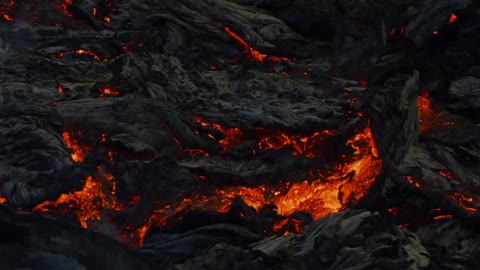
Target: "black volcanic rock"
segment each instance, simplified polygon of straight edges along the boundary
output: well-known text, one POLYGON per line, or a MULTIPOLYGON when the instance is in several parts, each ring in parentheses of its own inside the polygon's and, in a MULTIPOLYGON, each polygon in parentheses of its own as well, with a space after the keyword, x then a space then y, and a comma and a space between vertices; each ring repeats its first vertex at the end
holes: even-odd
POLYGON ((0 204, 0 247, 0 269, 147 269, 478 269, 478 212, 480 208, 479 61, 480 6, 477 1, 460 0, 384 1, 356 0, 285 1, 263 0, 88 0, 22 1, 0 1, 0 204))

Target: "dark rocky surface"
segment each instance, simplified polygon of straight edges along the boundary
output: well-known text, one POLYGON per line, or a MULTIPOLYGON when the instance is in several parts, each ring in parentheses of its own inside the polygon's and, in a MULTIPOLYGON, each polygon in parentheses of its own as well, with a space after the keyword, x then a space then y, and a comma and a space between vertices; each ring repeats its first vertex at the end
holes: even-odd
POLYGON ((0 232, 0 263, 2 269, 363 269, 475 269, 479 268, 480 148, 479 126, 480 66, 479 60, 480 8, 478 1, 380 1, 166 0, 106 0, 6 1, 0 1, 0 232))

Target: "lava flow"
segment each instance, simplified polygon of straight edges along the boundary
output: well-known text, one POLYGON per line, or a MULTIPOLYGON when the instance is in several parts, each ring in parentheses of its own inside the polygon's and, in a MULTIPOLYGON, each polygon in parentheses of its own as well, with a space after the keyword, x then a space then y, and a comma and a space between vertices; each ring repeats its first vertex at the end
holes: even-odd
POLYGON ((73 4, 73 0, 64 0, 59 4, 57 4, 57 7, 61 10, 64 15, 69 16, 71 17, 72 15, 70 11, 69 12, 69 7, 73 4))
POLYGON ((237 40, 237 41, 244 49, 244 53, 247 55, 248 59, 252 61, 263 62, 267 60, 273 62, 289 61, 294 60, 284 57, 280 57, 272 56, 265 54, 262 53, 255 49, 251 46, 242 38, 228 27, 222 25, 227 34, 237 40))
MULTIPOLYGON (((305 224, 291 215, 299 212, 308 213, 315 220, 328 214, 337 212, 355 203, 363 197, 383 168, 382 161, 378 155, 370 125, 367 126, 344 143, 352 150, 350 155, 341 155, 340 163, 325 171, 318 171, 318 174, 311 173, 312 179, 299 180, 280 179, 274 184, 269 185, 263 184, 248 187, 239 185, 212 186, 207 177, 200 178, 199 189, 192 195, 182 195, 174 201, 154 202, 154 209, 141 227, 127 224, 118 224, 122 235, 131 246, 137 246, 141 244, 148 230, 153 227, 164 227, 180 219, 191 210, 228 213, 235 198, 239 197, 260 214, 266 205, 276 205, 276 220, 265 229, 267 234, 276 233, 300 232, 305 224)), ((55 212, 63 214, 74 214, 82 227, 95 229, 104 216, 104 211, 117 212, 125 209, 127 204, 120 203, 116 195, 116 183, 112 175, 99 169, 99 173, 85 178, 83 189, 62 195, 55 201, 46 201, 33 208, 38 212, 55 212)), ((292 134, 286 132, 263 128, 256 128, 254 132, 258 149, 262 151, 273 149, 286 151, 295 156, 314 158, 322 155, 323 147, 330 137, 335 136, 335 131, 321 130, 308 135, 292 134)), ((224 154, 243 141, 247 133, 237 128, 225 128, 219 124, 197 116, 193 118, 202 126, 216 129, 224 134, 224 138, 217 141, 224 147, 224 154)), ((63 135, 66 145, 74 152, 70 155, 74 161, 85 162, 86 157, 92 147, 80 142, 84 138, 82 132, 70 132, 64 131, 63 135)), ((106 135, 104 133, 100 139, 100 143, 106 142, 106 135)), ((141 198, 136 196, 131 206, 141 198)), ((110 156, 105 162, 112 161, 114 156, 110 156)))
MULTIPOLYGON (((270 186, 262 185, 256 187, 230 186, 215 189, 213 195, 206 195, 198 194, 190 198, 184 198, 176 202, 171 202, 155 210, 144 226, 129 235, 133 239, 141 244, 143 235, 151 226, 165 226, 170 218, 174 217, 177 213, 192 209, 224 213, 228 211, 235 197, 241 197, 246 204, 254 208, 258 213, 266 204, 274 204, 277 208, 277 214, 285 218, 275 224, 273 230, 278 232, 290 220, 289 216, 297 212, 307 212, 316 220, 328 214, 336 212, 359 200, 364 195, 383 168, 382 160, 378 156, 373 136, 370 128, 368 125, 364 130, 346 142, 354 151, 353 156, 345 156, 343 161, 327 173, 325 178, 292 183, 291 181, 284 181, 277 185, 270 186)), ((298 226, 294 226, 293 231, 298 233, 300 225, 293 221, 298 226)))
POLYGON ((76 50, 64 52, 60 52, 58 55, 59 57, 63 57, 67 55, 73 54, 82 55, 88 55, 92 56, 95 60, 107 62, 109 60, 107 59, 102 59, 91 49, 78 49, 76 50))
POLYGON ((452 13, 449 19, 449 23, 451 24, 455 22, 458 18, 456 14, 452 13))
POLYGON ((110 87, 106 87, 101 89, 100 97, 104 98, 114 96, 116 96, 120 94, 118 91, 114 90, 110 87))
MULTIPOLYGON (((88 154, 90 150, 90 146, 80 144, 74 137, 76 135, 72 132, 64 131, 62 134, 64 140, 68 148, 72 150, 71 156, 72 160, 76 161, 77 162, 83 162, 88 154)), ((78 132, 78 136, 82 136, 82 132, 78 132)))
MULTIPOLYGON (((255 131, 259 150, 265 151, 271 149, 279 150, 280 149, 287 150, 295 156, 303 155, 310 158, 316 157, 321 151, 321 149, 325 144, 326 139, 335 135, 337 131, 333 130, 323 130, 314 132, 308 135, 294 134, 273 129, 263 128, 256 128, 255 131)), ((193 119, 198 123, 204 127, 211 127, 224 134, 224 138, 218 141, 224 149, 224 153, 229 151, 240 144, 244 140, 245 134, 244 132, 237 128, 224 128, 221 124, 210 121, 200 116, 194 116, 193 119)), ((198 150, 191 152, 198 153, 203 152, 198 150)), ((211 138, 216 139, 210 134, 206 134, 211 138)))
POLYGON ((102 219, 101 212, 104 209, 110 209, 121 210, 122 206, 118 204, 115 198, 115 182, 113 182, 113 176, 109 174, 95 177, 91 176, 87 177, 84 181, 84 186, 82 190, 66 194, 62 194, 56 201, 46 201, 36 206, 32 211, 43 212, 47 212, 54 208, 57 212, 61 205, 65 205, 65 212, 74 212, 83 228, 89 228, 93 227, 102 219))
POLYGON ((14 21, 13 12, 13 10, 11 10, 17 6, 14 0, 11 0, 7 3, 0 4, 0 16, 6 21, 10 22, 14 21))
POLYGON ((437 109, 440 106, 434 106, 430 97, 429 92, 426 92, 422 95, 417 98, 419 114, 420 128, 422 133, 426 132, 436 127, 443 127, 461 124, 459 121, 450 121, 446 119, 447 115, 445 112, 437 109))

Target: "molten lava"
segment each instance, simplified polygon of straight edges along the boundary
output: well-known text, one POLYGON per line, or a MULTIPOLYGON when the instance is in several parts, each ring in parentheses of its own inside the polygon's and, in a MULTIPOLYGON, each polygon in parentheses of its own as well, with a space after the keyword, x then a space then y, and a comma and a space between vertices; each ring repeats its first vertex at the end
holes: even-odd
POLYGON ((72 15, 70 11, 69 12, 69 7, 73 4, 73 0, 64 0, 59 4, 57 4, 57 7, 61 10, 64 15, 71 17, 72 15))
POLYGON ((120 94, 118 91, 114 90, 110 87, 106 87, 102 89, 101 90, 100 97, 104 98, 114 96, 116 96, 120 94))
POLYGON ((449 23, 451 24, 455 22, 458 18, 456 14, 452 13, 449 19, 449 23))
POLYGON ((432 219, 439 221, 437 220, 449 220, 453 219, 453 216, 451 215, 438 215, 440 216, 436 216, 432 219))
MULTIPOLYGON (((277 130, 264 128, 256 128, 257 142, 259 149, 265 151, 271 149, 281 150, 279 149, 287 150, 295 156, 303 155, 310 158, 314 158, 321 153, 321 149, 325 144, 326 139, 335 135, 337 131, 331 130, 325 130, 317 131, 310 135, 294 134, 277 130)), ((226 153, 240 144, 243 140, 245 135, 239 128, 225 128, 220 124, 205 119, 199 116, 194 116, 193 119, 198 123, 204 127, 211 127, 223 133, 225 138, 220 140, 219 141, 226 153)), ((207 134, 212 138, 214 139, 213 135, 207 134)))
POLYGON ((15 1, 13 0, 8 1, 10 2, 0 4, 0 16, 6 21, 10 22, 14 21, 14 15, 13 17, 14 12, 14 8, 19 6, 15 3, 15 1))
POLYGON ((448 194, 451 199, 459 203, 460 206, 466 210, 472 213, 477 213, 478 211, 478 205, 480 205, 480 199, 468 196, 464 194, 457 192, 453 192, 449 194, 448 194))
POLYGON ((14 21, 14 19, 8 14, 3 14, 3 18, 7 21, 14 21))
POLYGON ((78 49, 76 50, 64 52, 60 52, 58 55, 59 57, 63 57, 67 55, 73 54, 82 55, 88 55, 92 56, 95 60, 107 62, 109 60, 107 59, 103 59, 103 60, 91 49, 78 49))
POLYGON ((64 86, 59 85, 58 88, 59 93, 61 93, 64 97, 65 95, 65 91, 63 87, 64 86))
POLYGON ((422 95, 417 98, 419 114, 420 128, 421 132, 423 133, 432 129, 436 127, 443 127, 462 124, 458 121, 448 121, 446 118, 447 114, 445 112, 438 109, 433 109, 440 106, 433 106, 432 100, 431 100, 428 92, 426 92, 422 95))
POLYGON ((224 26, 222 26, 228 35, 232 37, 237 40, 237 41, 244 49, 244 54, 246 54, 249 60, 254 61, 260 62, 269 61, 274 62, 289 61, 294 60, 285 57, 281 57, 271 56, 262 53, 252 47, 242 38, 228 27, 224 26))
MULTIPOLYGON (((367 126, 364 130, 346 142, 354 151, 353 155, 345 158, 343 162, 331 170, 324 179, 308 180, 294 183, 290 181, 282 182, 276 186, 267 186, 263 185, 255 187, 235 186, 229 186, 215 189, 213 195, 198 194, 190 198, 184 198, 175 203, 171 202, 155 210, 144 226, 129 234, 136 242, 141 243, 146 231, 153 226, 163 226, 177 213, 195 209, 200 210, 213 210, 224 214, 229 210, 234 199, 238 196, 242 198, 246 204, 259 211, 267 204, 273 204, 277 206, 277 213, 282 216, 288 216, 296 212, 302 211, 310 213, 315 220, 328 214, 336 212, 346 207, 350 203, 354 203, 364 195, 383 168, 382 160, 378 157, 378 153, 370 127, 367 126)), ((277 222, 272 229, 278 232, 289 220, 285 217, 284 221, 277 222)), ((294 226, 293 232, 300 232, 300 222, 292 222, 298 226, 294 226)), ((201 122, 204 126, 210 123, 201 122)))
MULTIPOLYGON (((305 211, 311 213, 315 220, 326 214, 337 211, 350 200, 360 198, 369 187, 382 168, 382 162, 379 158, 371 130, 368 126, 364 131, 356 135, 346 143, 355 150, 353 158, 338 166, 332 171, 326 179, 320 179, 309 182, 294 183, 286 194, 281 195, 272 191, 273 197, 272 202, 277 206, 279 215, 289 215, 297 211, 305 211), (353 171, 355 175, 349 176, 353 171)), ((286 135, 285 133, 262 128, 258 128, 259 148, 263 150, 272 149, 289 149, 293 155, 303 155, 313 158, 320 154, 317 146, 325 142, 326 138, 334 135, 335 131, 325 130, 316 132, 310 136, 292 135, 286 135)), ((224 129, 220 124, 213 124, 199 117, 194 118, 204 126, 212 126, 226 134, 223 145, 225 149, 231 149, 233 140, 233 145, 238 144, 241 132, 237 129, 224 129)), ((258 209, 259 205, 263 205, 265 201, 259 200, 263 203, 248 204, 258 209)), ((233 189, 224 194, 229 194, 234 197, 243 195, 237 193, 232 194, 233 189)), ((268 188, 263 186, 259 188, 265 193, 268 188)), ((281 187, 276 190, 285 189, 281 187)))
POLYGON ((113 176, 109 175, 96 177, 90 176, 85 179, 84 186, 82 190, 66 194, 62 194, 56 201, 46 201, 36 206, 32 211, 45 212, 51 211, 52 208, 58 209, 61 205, 65 205, 65 211, 74 212, 83 228, 90 228, 98 223, 101 219, 101 211, 105 209, 112 209, 121 210, 122 206, 118 204, 115 198, 115 186, 113 181, 113 176))
MULTIPOLYGON (((290 216, 298 211, 308 213, 316 220, 328 214, 336 212, 359 200, 367 191, 383 167, 382 162, 378 155, 373 135, 368 124, 364 129, 345 142, 351 150, 351 155, 343 155, 338 165, 314 175, 322 175, 322 178, 299 180, 279 179, 278 184, 253 186, 229 185, 219 187, 209 185, 208 177, 199 177, 199 185, 205 187, 192 195, 182 195, 175 201, 154 201, 154 210, 142 226, 134 227, 121 224, 122 235, 133 246, 140 246, 149 228, 166 226, 179 219, 192 210, 213 211, 220 213, 228 213, 235 198, 241 197, 244 202, 260 213, 266 205, 275 205, 278 219, 272 222, 269 231, 281 233, 298 232, 302 230, 303 222, 290 216)), ((124 205, 118 202, 115 183, 112 176, 106 170, 100 172, 96 175, 87 177, 81 190, 61 195, 56 201, 46 201, 36 206, 33 211, 46 212, 74 213, 83 228, 95 228, 101 220, 106 210, 116 212, 125 208, 128 202, 124 205)), ((258 127, 250 136, 255 135, 259 151, 265 151, 271 149, 284 150, 294 155, 301 155, 312 158, 322 155, 323 147, 330 137, 335 136, 335 131, 321 130, 308 135, 296 134, 258 127)), ((238 128, 225 128, 221 125, 198 116, 194 118, 200 126, 216 129, 224 134, 224 138, 219 140, 226 153, 245 139, 246 133, 238 128)), ((68 148, 72 149, 72 159, 78 162, 83 162, 91 148, 80 143, 78 139, 83 137, 82 132, 70 132, 64 131, 63 136, 68 148)), ((136 196, 131 199, 131 205, 139 202, 142 197, 136 196)), ((100 143, 108 142, 105 134, 98 138, 100 143)), ((110 154, 106 161, 114 159, 110 154)), ((202 154, 200 148, 197 154, 202 154)))
MULTIPOLYGON (((62 134, 64 140, 68 148, 69 148, 73 151, 71 154, 72 161, 73 160, 77 162, 83 162, 88 154, 89 150, 90 152, 90 147, 79 143, 78 140, 74 139, 74 134, 66 131, 65 130, 62 134)), ((78 134, 81 136, 81 133, 78 134)))

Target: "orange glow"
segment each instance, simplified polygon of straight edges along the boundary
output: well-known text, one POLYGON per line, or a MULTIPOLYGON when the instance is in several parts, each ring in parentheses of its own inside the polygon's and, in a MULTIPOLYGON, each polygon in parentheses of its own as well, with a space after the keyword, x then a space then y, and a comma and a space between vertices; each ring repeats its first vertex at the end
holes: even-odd
POLYGON ((69 6, 71 6, 73 1, 71 0, 62 0, 64 1, 56 6, 61 10, 64 15, 71 17, 72 15, 69 10, 69 6))
POLYGON ((472 204, 480 204, 480 200, 476 198, 470 197, 466 195, 456 192, 454 193, 450 193, 448 194, 453 200, 458 202, 461 207, 468 211, 472 213, 474 213, 478 212, 478 209, 472 204))
POLYGON ((116 96, 120 94, 118 91, 114 90, 110 87, 106 87, 102 89, 101 88, 101 92, 100 97, 105 98, 107 97, 116 96))
MULTIPOLYGON (((272 129, 260 128, 256 128, 259 149, 265 151, 271 149, 283 149, 287 150, 296 156, 300 155, 304 155, 310 158, 316 157, 321 153, 320 150, 325 144, 326 139, 335 135, 337 131, 331 130, 324 130, 315 132, 309 135, 293 134, 272 129)), ((193 116, 193 118, 196 122, 205 127, 212 127, 221 132, 225 135, 225 138, 219 141, 226 153, 240 144, 242 141, 244 134, 239 128, 225 128, 221 125, 205 119, 199 116, 193 116)))
MULTIPOLYGON (((302 231, 302 221, 288 217, 298 211, 308 212, 316 220, 328 214, 337 212, 358 201, 368 190, 382 169, 383 165, 378 153, 370 126, 367 126, 345 142, 352 152, 350 155, 344 155, 338 165, 321 173, 322 178, 315 178, 318 173, 316 167, 308 171, 312 178, 300 182, 294 181, 283 181, 275 185, 243 186, 239 185, 218 187, 210 189, 209 193, 196 193, 190 196, 183 196, 174 201, 155 202, 155 209, 144 223, 136 228, 127 226, 122 229, 122 237, 128 240, 132 247, 140 245, 151 226, 164 226, 192 210, 215 211, 221 213, 228 212, 235 198, 240 196, 245 203, 259 212, 268 204, 275 204, 277 213, 281 219, 271 226, 273 231, 285 234, 302 231)), ((33 210, 39 212, 58 211, 65 213, 74 213, 83 228, 94 228, 101 219, 104 210, 118 211, 125 208, 116 198, 116 184, 111 174, 104 172, 96 176, 87 177, 81 190, 62 195, 55 201, 46 201, 36 206, 33 210)), ((292 134, 265 128, 256 128, 258 149, 264 151, 270 149, 284 149, 295 155, 303 155, 309 157, 316 157, 322 154, 322 148, 327 139, 335 135, 336 131, 322 130, 309 135, 292 134)), ((202 126, 214 128, 222 132, 226 137, 219 141, 226 152, 243 141, 245 134, 239 128, 225 128, 219 124, 197 116, 193 118, 202 126)), ((68 147, 73 150, 72 159, 78 162, 84 161, 90 148, 82 145, 73 137, 78 134, 65 131, 62 135, 68 147)), ((135 196, 130 200, 130 205, 138 204, 142 196, 135 196)), ((208 184, 208 178, 200 176, 199 184, 208 184)), ((107 142, 107 134, 103 133, 99 139, 103 143, 107 142)), ((112 158, 113 153, 109 152, 109 157, 112 158)), ((187 152, 195 150, 182 149, 187 152)), ((196 153, 208 155, 199 151, 196 153)), ((82 136, 80 131, 77 136, 82 136)))
POLYGON ((449 19, 449 22, 450 24, 455 22, 458 18, 456 14, 452 13, 449 19))
POLYGON ((433 33, 434 35, 438 35, 440 33, 438 31, 434 31, 433 33))
POLYGON ((278 213, 282 215, 288 215, 292 214, 296 211, 305 211, 310 213, 315 220, 327 214, 337 212, 350 201, 356 201, 362 197, 369 188, 383 168, 382 160, 378 156, 376 147, 370 127, 366 127, 362 132, 356 135, 346 143, 351 146, 357 151, 350 158, 339 165, 326 175, 326 179, 318 179, 311 182, 306 181, 293 184, 287 194, 278 196, 273 199, 273 203, 278 207, 278 213))
POLYGON ((263 62, 267 60, 273 62, 289 61, 294 60, 285 57, 281 57, 271 56, 262 53, 252 47, 242 38, 234 32, 228 27, 226 27, 222 26, 228 35, 229 35, 235 39, 236 39, 239 44, 244 48, 244 52, 251 61, 263 62))
POLYGON ((273 229, 274 232, 279 232, 283 230, 285 230, 284 234, 282 235, 288 235, 292 233, 298 233, 302 231, 303 231, 302 222, 302 221, 295 219, 288 218, 284 218, 274 224, 273 229), (292 226, 287 226, 289 225, 294 225, 292 226))
MULTIPOLYGON (((236 146, 240 144, 243 134, 240 129, 236 128, 223 128, 220 124, 207 120, 202 117, 198 116, 191 117, 198 123, 204 127, 212 127, 220 131, 225 135, 224 139, 219 140, 219 142, 222 146, 225 152, 227 152, 236 146)), ((206 134, 211 138, 215 139, 211 134, 206 134)), ((194 150, 195 152, 200 151, 206 153, 202 150, 194 150)))
POLYGON ((433 109, 434 107, 431 100, 428 92, 425 92, 423 95, 419 96, 417 100, 419 113, 420 130, 422 133, 428 131, 434 127, 443 126, 443 127, 462 124, 458 121, 454 122, 455 121, 448 121, 445 119, 446 113, 442 111, 433 109))
MULTIPOLYGON (((267 204, 275 204, 279 215, 288 216, 298 211, 308 212, 316 220, 328 214, 337 212, 346 207, 349 203, 358 201, 367 191, 383 168, 382 160, 378 157, 378 153, 371 130, 369 126, 346 142, 355 152, 348 157, 344 155, 344 160, 337 166, 326 173, 324 178, 293 183, 289 180, 276 186, 267 186, 263 185, 255 187, 237 186, 230 186, 215 189, 211 195, 197 194, 190 198, 183 198, 176 202, 168 202, 157 208, 144 225, 136 229, 130 228, 127 238, 132 240, 131 245, 136 246, 142 243, 148 229, 153 226, 164 226, 170 218, 174 218, 177 213, 194 209, 216 211, 222 213, 228 212, 235 197, 240 196, 246 204, 259 211, 267 204)), ((301 222, 286 218, 276 223, 273 227, 273 231, 279 231, 288 223, 294 225, 290 232, 296 232, 301 231, 301 222)), ((199 117, 194 117, 202 126, 212 126, 213 124, 199 117)), ((219 130, 229 130, 216 125, 219 130)), ((202 182, 209 181, 205 178, 201 178, 202 182)), ((332 135, 327 132, 328 137, 332 135)), ((298 136, 300 139, 305 137, 298 136)))
POLYGON ((97 14, 97 10, 95 6, 92 11, 93 16, 96 16, 97 14))
POLYGON ((110 23, 111 22, 111 18, 106 16, 105 15, 104 20, 106 23, 110 23))
POLYGON ((3 14, 3 18, 7 21, 14 21, 14 19, 8 14, 3 14))
MULTIPOLYGON (((348 157, 339 165, 331 170, 324 179, 319 179, 294 183, 286 182, 272 187, 263 185, 255 187, 235 186, 230 186, 216 189, 210 196, 197 194, 192 198, 184 198, 176 203, 172 202, 155 210, 145 225, 132 232, 130 236, 137 244, 142 243, 146 230, 152 226, 160 226, 165 225, 168 219, 178 213, 187 209, 214 210, 218 212, 225 213, 229 210, 235 197, 240 196, 246 204, 259 211, 267 204, 275 204, 279 215, 287 216, 299 211, 309 212, 315 220, 331 213, 337 212, 345 207, 348 203, 357 201, 364 195, 383 168, 382 160, 378 156, 371 129, 368 125, 364 130, 351 138, 347 143, 355 152, 352 156, 348 157)), ((278 231, 289 222, 284 220, 276 223, 273 227, 274 231, 278 231)), ((300 221, 291 221, 296 226, 294 231, 301 231, 300 221)))
POLYGON ((452 180, 459 182, 461 182, 461 180, 460 180, 451 173, 450 171, 440 170, 439 173, 441 175, 452 180))
POLYGON ((107 134, 105 133, 104 132, 101 136, 101 142, 103 143, 107 142, 107 134))
POLYGON ((405 176, 406 179, 409 183, 418 188, 421 188, 421 184, 419 182, 415 181, 413 177, 411 176, 405 176))
POLYGON ((109 60, 107 59, 103 59, 103 60, 91 49, 77 49, 79 50, 75 50, 66 52, 61 52, 57 55, 60 57, 63 57, 70 54, 87 55, 88 55, 92 56, 95 60, 99 61, 103 61, 105 62, 109 60))
POLYGON ((9 21, 10 22, 14 21, 14 15, 13 15, 15 11, 14 7, 20 7, 20 5, 15 3, 15 1, 14 0, 10 0, 10 1, 6 3, 0 4, 0 15, 5 21, 9 21))
POLYGON ((258 146, 260 150, 278 149, 283 149, 290 150, 291 153, 296 156, 300 155, 304 155, 310 158, 313 158, 321 154, 320 149, 325 143, 326 139, 335 135, 336 131, 328 130, 317 131, 310 135, 287 134, 287 133, 270 129, 256 128, 259 138, 258 146))
POLYGON ((0 197, 0 204, 5 204, 3 203, 7 202, 7 199, 1 196, 0 197))
POLYGON ((273 227, 273 230, 276 232, 280 231, 288 222, 290 220, 287 218, 285 218, 275 223, 273 227))
POLYGON ((65 91, 63 87, 64 86, 59 85, 58 87, 58 91, 63 95, 65 96, 65 91))
POLYGON ((451 215, 438 215, 440 216, 436 216, 432 219, 437 220, 449 220, 453 219, 453 216, 451 215))
POLYGON ((68 148, 69 148, 74 151, 71 155, 72 160, 76 161, 77 162, 83 162, 88 154, 89 150, 90 152, 90 147, 88 146, 80 145, 78 141, 74 139, 70 133, 66 131, 65 130, 62 134, 64 140, 68 148))
POLYGON ((85 179, 84 186, 82 190, 66 194, 62 194, 56 201, 46 201, 36 206, 32 211, 43 212, 47 212, 52 208, 57 208, 61 205, 65 204, 68 210, 74 212, 83 228, 89 228, 97 222, 101 220, 101 211, 105 209, 110 209, 121 210, 123 207, 116 202, 114 195, 115 187, 112 182, 114 176, 108 175, 97 177, 90 176, 85 179))

